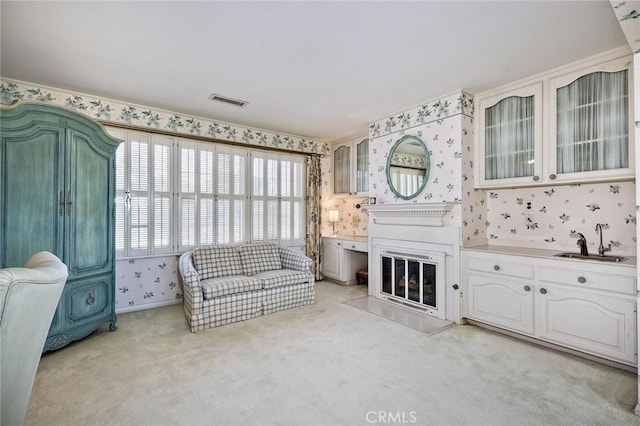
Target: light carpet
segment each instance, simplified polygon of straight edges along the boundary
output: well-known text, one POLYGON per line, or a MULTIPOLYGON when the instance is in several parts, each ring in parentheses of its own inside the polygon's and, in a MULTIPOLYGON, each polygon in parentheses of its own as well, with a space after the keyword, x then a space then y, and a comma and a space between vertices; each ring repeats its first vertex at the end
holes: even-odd
POLYGON ((429 335, 445 329, 453 324, 453 322, 444 320, 430 316, 407 307, 391 302, 382 300, 369 296, 346 301, 345 303, 373 314, 429 335))
POLYGON ((365 286, 346 287, 326 282, 317 283, 317 303, 221 327, 190 334, 180 305, 119 315, 117 332, 109 332, 105 326, 85 339, 42 357, 25 425, 363 425, 402 422, 425 425, 640 425, 633 411, 637 396, 637 375, 524 342, 473 326, 453 326, 430 336, 344 304, 348 300, 366 296, 365 286))

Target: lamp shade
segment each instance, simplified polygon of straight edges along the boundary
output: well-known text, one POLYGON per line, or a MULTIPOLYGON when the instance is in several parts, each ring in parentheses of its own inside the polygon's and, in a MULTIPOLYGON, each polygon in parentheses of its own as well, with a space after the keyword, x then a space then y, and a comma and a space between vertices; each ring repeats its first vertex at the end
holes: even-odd
POLYGON ((330 223, 334 223, 339 221, 339 210, 337 209, 329 209, 328 212, 328 220, 330 223))

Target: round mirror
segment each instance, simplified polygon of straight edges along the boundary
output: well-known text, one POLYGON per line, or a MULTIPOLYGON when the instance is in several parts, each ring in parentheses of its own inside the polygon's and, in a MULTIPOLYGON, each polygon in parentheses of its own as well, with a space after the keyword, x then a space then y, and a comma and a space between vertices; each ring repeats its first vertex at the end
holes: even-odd
POLYGON ((415 136, 409 135, 405 135, 396 142, 392 148, 388 156, 386 172, 388 183, 393 193, 400 198, 405 199, 410 199, 418 195, 424 188, 427 182, 430 168, 430 160, 429 153, 425 145, 421 139, 415 136))

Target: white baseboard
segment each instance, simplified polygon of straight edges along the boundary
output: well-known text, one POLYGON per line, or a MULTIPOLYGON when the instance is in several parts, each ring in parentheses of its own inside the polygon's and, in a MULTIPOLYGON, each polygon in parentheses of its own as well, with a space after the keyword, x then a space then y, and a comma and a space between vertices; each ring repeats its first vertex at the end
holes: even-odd
POLYGON ((181 304, 184 300, 181 298, 173 300, 165 301, 149 303, 145 304, 130 306, 119 308, 116 309, 116 314, 120 314, 133 312, 162 307, 177 304, 181 304))

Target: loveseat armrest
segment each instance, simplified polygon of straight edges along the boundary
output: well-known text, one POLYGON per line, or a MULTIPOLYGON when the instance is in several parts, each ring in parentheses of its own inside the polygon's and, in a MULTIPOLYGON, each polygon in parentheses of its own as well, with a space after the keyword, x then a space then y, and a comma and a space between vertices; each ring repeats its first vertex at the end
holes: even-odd
POLYGON ((179 270, 185 287, 199 288, 199 277, 197 272, 193 264, 192 256, 192 252, 189 251, 184 253, 179 259, 179 270))
POLYGON ((183 306, 186 318, 192 332, 196 332, 200 326, 200 320, 203 314, 203 305, 204 297, 203 292, 200 286, 200 282, 198 274, 193 264, 191 252, 186 252, 179 258, 179 270, 183 285, 183 306))
POLYGON ((305 272, 310 272, 311 270, 312 260, 308 257, 301 254, 293 250, 281 246, 280 254, 281 262, 283 269, 288 269, 300 271, 305 272))

